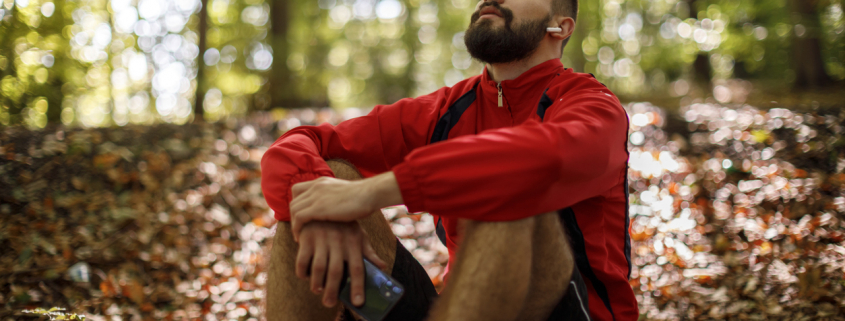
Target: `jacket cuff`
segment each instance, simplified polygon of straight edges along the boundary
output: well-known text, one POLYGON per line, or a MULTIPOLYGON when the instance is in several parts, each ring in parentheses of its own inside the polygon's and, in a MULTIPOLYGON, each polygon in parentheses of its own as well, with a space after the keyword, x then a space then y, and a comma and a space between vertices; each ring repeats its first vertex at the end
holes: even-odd
POLYGON ((421 192, 418 181, 411 167, 406 161, 392 168, 395 177, 404 201, 404 202, 410 213, 421 212, 425 212, 424 203, 424 197, 421 192))
POLYGON ((279 211, 274 212, 274 216, 277 221, 291 222, 291 216, 290 209, 289 205, 292 200, 292 186, 297 183, 309 181, 325 176, 334 177, 332 173, 327 173, 302 172, 291 176, 288 186, 285 190, 285 194, 283 198, 287 206, 279 209, 279 211))

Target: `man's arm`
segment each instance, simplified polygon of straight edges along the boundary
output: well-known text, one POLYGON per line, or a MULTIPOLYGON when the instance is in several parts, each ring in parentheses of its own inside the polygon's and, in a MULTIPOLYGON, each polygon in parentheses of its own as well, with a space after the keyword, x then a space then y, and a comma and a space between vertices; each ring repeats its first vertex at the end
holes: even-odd
MULTIPOLYGON (((429 130, 437 118, 439 110, 435 100, 445 96, 445 89, 432 94, 416 99, 406 99, 389 106, 377 106, 368 115, 346 121, 335 127, 328 124, 298 127, 285 134, 270 147, 262 159, 262 189, 269 206, 274 210, 276 219, 282 221, 291 220, 289 202, 297 195, 290 190, 292 185, 299 182, 310 182, 317 178, 335 175, 324 159, 342 158, 356 165, 358 170, 370 175, 385 171, 400 161, 413 148, 425 144, 429 130)), ((383 269, 387 266, 373 251, 363 230, 356 222, 342 223, 318 222, 305 227, 301 240, 297 230, 296 272, 299 277, 305 277, 310 266, 310 280, 312 292, 323 295, 323 305, 330 307, 335 305, 344 261, 349 268, 351 281, 351 301, 358 306, 363 302, 363 289, 364 277, 362 255, 367 257, 383 269)), ((338 196, 326 194, 330 199, 322 205, 337 204, 338 196)), ((283 232, 287 223, 279 222, 283 232)), ((282 269, 277 266, 270 269, 282 269)))
POLYGON ((419 148, 410 154, 390 172, 345 186, 331 179, 297 184, 295 189, 303 194, 302 201, 291 205, 297 216, 293 223, 294 234, 310 220, 351 221, 367 215, 375 209, 402 201, 412 212, 427 211, 440 215, 487 221, 515 220, 567 207, 585 199, 598 195, 616 185, 623 179, 627 158, 627 115, 617 99, 600 83, 593 81, 568 93, 549 108, 544 123, 531 122, 515 127, 486 131, 478 135, 466 136, 419 148), (322 195, 328 195, 326 191, 332 191, 332 195, 346 194, 350 205, 330 207, 322 195))
POLYGON ((262 189, 269 206, 274 210, 276 219, 282 221, 290 221, 289 205, 292 199, 291 188, 294 184, 334 175, 324 160, 335 158, 344 159, 354 164, 365 177, 384 172, 400 162, 414 148, 425 145, 430 131, 437 120, 440 106, 448 93, 447 87, 431 94, 414 99, 404 99, 392 105, 386 106, 376 106, 368 115, 348 120, 337 125, 323 124, 316 126, 300 126, 289 131, 277 140, 267 151, 261 160, 262 176, 262 189))
POLYGON ((314 221, 332 221, 353 222, 387 206, 403 204, 402 196, 393 172, 386 172, 367 179, 355 181, 348 181, 332 178, 324 177, 314 180, 295 184, 292 189, 294 197, 290 205, 292 216, 291 225, 294 239, 298 241, 300 232, 307 222, 314 221))
POLYGON ((461 137, 415 150, 406 157, 404 162, 393 168, 404 202, 410 211, 430 211, 439 215, 487 221, 514 220, 567 207, 585 199, 599 195, 620 182, 624 177, 627 155, 627 115, 616 97, 604 86, 591 78, 569 80, 577 83, 565 95, 558 97, 548 110, 543 123, 531 121, 519 126, 486 131, 477 135, 461 137))

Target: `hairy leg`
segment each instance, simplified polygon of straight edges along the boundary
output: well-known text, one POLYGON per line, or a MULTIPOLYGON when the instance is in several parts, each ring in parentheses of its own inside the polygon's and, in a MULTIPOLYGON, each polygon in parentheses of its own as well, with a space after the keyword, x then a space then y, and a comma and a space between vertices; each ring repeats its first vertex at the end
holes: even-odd
POLYGON ((531 279, 529 289, 529 293, 522 310, 517 320, 546 320, 565 293, 574 267, 574 261, 564 228, 560 221, 558 213, 552 212, 539 215, 535 217, 536 224, 532 242, 532 258, 531 279))
POLYGON ((534 217, 516 221, 502 222, 490 222, 466 221, 463 230, 463 236, 454 266, 451 270, 447 286, 434 306, 429 320, 515 320, 518 316, 528 293, 531 270, 531 251, 532 235, 535 225, 534 217))
POLYGON ((464 235, 455 265, 450 273, 449 283, 431 314, 430 320, 545 320, 565 293, 572 270, 572 258, 564 232, 556 213, 548 213, 521 220, 506 222, 488 222, 464 221, 464 235))
POLYGON ((329 308, 324 307, 321 302, 321 296, 314 294, 310 291, 310 281, 298 278, 295 273, 295 262, 298 250, 298 244, 293 240, 290 222, 278 222, 272 245, 266 293, 266 310, 265 314, 268 321, 283 320, 335 320, 341 310, 339 307, 329 308))
MULTIPOLYGON (((389 224, 380 210, 362 219, 358 220, 359 225, 365 230, 375 251, 388 265, 386 272, 391 273, 395 258, 396 244, 397 246, 396 238, 389 224)), ((333 159, 326 162, 333 171, 336 178, 348 180, 358 180, 363 178, 354 166, 344 160, 337 159, 333 159)))
MULTIPOLYGON (((293 240, 290 222, 278 222, 270 254, 265 312, 268 321, 281 320, 313 320, 317 321, 338 319, 343 309, 341 304, 331 308, 325 308, 321 302, 321 296, 313 294, 310 290, 310 281, 297 278, 295 272, 295 262, 298 249, 298 244, 293 240)), ((388 223, 380 211, 358 222, 367 233, 373 247, 377 253, 388 265, 388 272, 391 271, 395 256, 396 240, 388 223)), ((349 163, 341 160, 328 160, 328 164, 338 179, 356 180, 362 178, 358 171, 349 163)))

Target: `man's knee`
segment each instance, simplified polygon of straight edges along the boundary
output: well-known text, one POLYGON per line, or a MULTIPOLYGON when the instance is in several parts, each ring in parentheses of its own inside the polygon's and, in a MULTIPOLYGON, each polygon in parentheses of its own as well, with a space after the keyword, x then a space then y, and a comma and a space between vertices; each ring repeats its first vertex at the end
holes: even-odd
POLYGON ((553 254, 551 258, 546 258, 553 262, 547 263, 551 265, 562 264, 565 266, 571 266, 573 258, 572 253, 564 225, 561 221, 560 216, 555 212, 550 212, 535 216, 535 230, 533 236, 534 247, 539 251, 549 254, 553 254))
POLYGON ((518 220, 511 221, 491 222, 467 220, 458 223, 458 228, 463 229, 464 242, 498 249, 511 251, 520 250, 532 252, 531 264, 533 277, 543 279, 549 277, 553 279, 562 278, 567 280, 572 270, 574 261, 565 229, 556 212, 549 212, 518 220))
POLYGON ((358 180, 363 178, 363 177, 354 165, 345 160, 341 159, 331 159, 326 162, 333 172, 336 178, 340 179, 349 180, 358 180))
POLYGON ((467 237, 481 237, 488 235, 491 237, 501 237, 505 235, 515 236, 524 233, 531 233, 535 225, 535 217, 530 217, 511 221, 481 221, 465 219, 459 220, 457 224, 458 234, 467 237))

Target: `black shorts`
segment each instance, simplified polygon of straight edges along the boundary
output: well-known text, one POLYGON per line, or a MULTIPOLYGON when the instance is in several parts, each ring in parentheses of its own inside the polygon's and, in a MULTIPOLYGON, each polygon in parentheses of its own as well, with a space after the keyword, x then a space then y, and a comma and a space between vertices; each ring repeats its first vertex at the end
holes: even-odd
MULTIPOLYGON (((395 261, 391 276, 403 285, 406 292, 390 313, 385 317, 384 321, 420 321, 425 319, 438 294, 426 271, 405 247, 397 240, 395 261)), ((566 292, 547 320, 589 320, 587 294, 586 286, 576 266, 573 266, 573 270, 571 280, 566 292)), ((349 311, 345 309, 343 320, 355 320, 349 311)))

